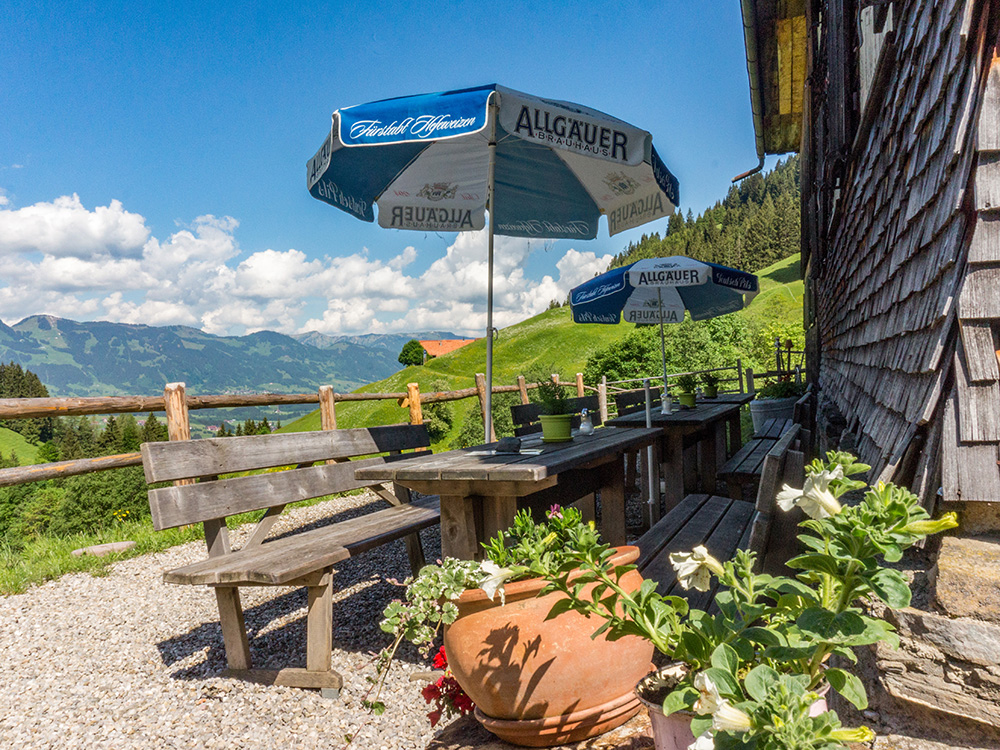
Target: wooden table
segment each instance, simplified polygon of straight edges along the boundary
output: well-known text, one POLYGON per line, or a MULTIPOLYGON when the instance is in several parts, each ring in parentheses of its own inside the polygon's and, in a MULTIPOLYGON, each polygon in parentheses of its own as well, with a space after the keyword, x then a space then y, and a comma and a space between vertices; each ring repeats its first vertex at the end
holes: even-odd
MULTIPOLYGON (((740 418, 741 400, 706 399, 700 402, 692 409, 677 409, 666 415, 656 408, 652 412, 652 425, 660 431, 660 455, 661 475, 666 481, 666 511, 677 505, 686 494, 696 492, 714 494, 716 487, 716 471, 726 459, 725 429, 727 425, 734 450, 740 445, 740 418), (686 438, 696 440, 699 452, 698 467, 699 478, 685 477, 683 455, 686 438)), ((645 411, 640 411, 610 420, 605 424, 609 427, 645 428, 645 411)))
POLYGON ((495 454, 490 445, 410 458, 358 469, 355 474, 358 479, 391 481, 421 493, 441 495, 442 555, 470 559, 481 557, 481 543, 510 526, 519 507, 569 503, 596 491, 601 493, 601 532, 604 540, 613 545, 625 544, 625 491, 623 454, 654 443, 662 434, 661 429, 614 430, 599 427, 591 436, 576 435, 571 442, 546 444, 539 437, 522 438, 522 450, 539 449, 539 454, 495 454))

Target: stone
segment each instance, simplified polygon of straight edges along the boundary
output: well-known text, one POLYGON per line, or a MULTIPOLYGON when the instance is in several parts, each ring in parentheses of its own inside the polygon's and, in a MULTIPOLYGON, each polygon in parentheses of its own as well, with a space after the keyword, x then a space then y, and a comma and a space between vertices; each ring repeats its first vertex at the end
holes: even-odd
MULTIPOLYGON (((1000 665, 1000 626, 967 618, 952 619, 910 608, 900 610, 890 610, 886 613, 889 620, 897 629, 902 637, 911 636, 930 643, 946 655, 977 665, 986 667, 1000 665)), ((931 652, 920 656, 932 657, 931 652)))
POLYGON ((937 573, 935 583, 935 601, 951 617, 968 617, 1000 624, 1000 544, 995 537, 966 538, 950 536, 943 539, 937 563, 937 573))
POLYGON ((946 509, 957 511, 959 523, 958 532, 964 536, 974 536, 1000 533, 1000 502, 966 502, 962 503, 949 503, 946 509))
POLYGON ((73 550, 71 554, 75 556, 91 555, 99 557, 103 557, 111 554, 124 552, 135 547, 136 543, 133 541, 121 541, 90 546, 73 550))
MULTIPOLYGON (((470 714, 453 722, 427 745, 427 750, 518 750, 519 746, 508 743, 491 734, 470 714)), ((647 712, 642 710, 628 722, 613 730, 597 737, 577 743, 559 746, 565 750, 652 750, 654 746, 647 712)))

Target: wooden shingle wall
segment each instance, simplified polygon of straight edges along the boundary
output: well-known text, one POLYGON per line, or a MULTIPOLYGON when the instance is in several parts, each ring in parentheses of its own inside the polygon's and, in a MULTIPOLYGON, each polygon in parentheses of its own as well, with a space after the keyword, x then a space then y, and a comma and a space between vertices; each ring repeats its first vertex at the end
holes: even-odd
POLYGON ((961 334, 955 357, 955 382, 945 413, 946 440, 943 445, 942 487, 944 500, 1000 502, 1000 470, 998 466, 1000 438, 1000 368, 997 357, 1000 322, 1000 62, 994 49, 981 101, 976 133, 976 165, 970 187, 975 210, 964 276, 958 298, 957 312, 961 334))
MULTIPOLYGON (((976 0, 941 0, 936 2, 894 3, 894 43, 887 51, 884 73, 888 78, 867 105, 878 108, 864 119, 869 124, 858 134, 827 241, 822 267, 813 273, 820 356, 818 376, 823 395, 835 404, 857 437, 857 452, 874 467, 873 477, 892 478, 921 425, 928 425, 921 438, 925 447, 942 443, 942 401, 956 355, 958 300, 964 282, 971 298, 992 283, 993 294, 985 293, 984 310, 1000 303, 996 282, 984 273, 981 280, 966 279, 966 257, 970 233, 977 223, 965 192, 977 171, 977 128, 983 96, 986 15, 980 17, 976 0)), ((939 459, 918 461, 927 477, 937 472, 939 459)), ((966 406, 984 415, 993 407, 965 399, 966 406)), ((985 340, 981 325, 970 333, 981 351, 985 340)), ((981 239, 981 244, 1000 248, 1000 234, 981 239)), ((989 368, 977 359, 972 369, 978 378, 989 368)), ((993 432, 979 421, 976 435, 984 439, 993 432)), ((982 267, 994 274, 1000 265, 989 260, 982 267)))

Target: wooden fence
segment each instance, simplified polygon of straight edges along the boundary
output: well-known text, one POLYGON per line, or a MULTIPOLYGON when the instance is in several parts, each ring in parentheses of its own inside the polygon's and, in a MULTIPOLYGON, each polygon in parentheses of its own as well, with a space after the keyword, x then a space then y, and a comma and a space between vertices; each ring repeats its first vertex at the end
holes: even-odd
MULTIPOLYGON (((322 430, 337 429, 336 404, 360 401, 393 400, 408 410, 410 424, 423 424, 422 405, 476 397, 485 423, 486 397, 485 374, 476 373, 474 387, 450 391, 421 393, 417 383, 409 383, 406 392, 384 393, 335 393, 331 385, 320 386, 316 394, 268 394, 191 396, 186 394, 184 382, 166 385, 163 396, 149 397, 145 396, 0 399, 0 419, 13 419, 149 412, 165 412, 169 440, 190 440, 189 411, 199 409, 283 405, 318 404, 322 430)), ((0 487, 54 479, 125 467, 141 465, 141 454, 137 452, 0 469, 0 487)), ((595 386, 585 385, 582 373, 576 373, 574 381, 564 381, 555 373, 550 377, 559 385, 575 388, 578 396, 584 396, 589 391, 597 394, 602 422, 610 417, 608 395, 627 390, 626 384, 643 382, 638 380, 608 382, 605 377, 595 386)), ((735 384, 739 392, 752 391, 754 379, 752 370, 744 370, 739 360, 736 366, 668 375, 668 380, 686 374, 732 371, 733 377, 719 379, 723 383, 735 384)), ((492 393, 518 393, 521 403, 529 403, 528 390, 539 387, 537 383, 527 383, 523 375, 519 375, 515 385, 493 385, 492 393)), ((662 375, 651 379, 662 380, 662 375)))

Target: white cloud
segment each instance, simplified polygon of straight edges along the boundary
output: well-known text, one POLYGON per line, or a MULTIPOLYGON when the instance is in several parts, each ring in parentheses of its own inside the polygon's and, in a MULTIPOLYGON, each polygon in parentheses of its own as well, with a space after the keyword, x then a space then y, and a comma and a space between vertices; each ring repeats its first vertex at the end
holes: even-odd
POLYGON ((39 203, 19 209, 0 209, 0 253, 12 253, 36 251, 52 255, 85 257, 91 255, 131 256, 139 254, 149 234, 142 216, 125 211, 119 201, 114 200, 106 207, 97 206, 92 212, 82 205, 78 195, 59 197, 50 203, 39 203))
MULTIPOLYGON (((426 251, 410 245, 394 257, 382 260, 365 249, 344 256, 316 258, 296 249, 243 252, 235 236, 240 224, 231 217, 201 216, 166 237, 153 237, 141 215, 126 211, 118 201, 89 211, 75 195, 18 209, 0 192, 0 316, 11 322, 40 312, 77 319, 99 318, 132 323, 192 325, 216 334, 236 334, 269 328, 288 333, 315 330, 326 333, 401 331, 440 329, 481 336, 486 324, 487 232, 459 234, 445 252, 421 272, 406 273, 426 251)), ((544 247, 540 242, 498 236, 495 241, 494 325, 504 327, 544 310, 552 299, 564 299, 570 288, 606 268, 612 257, 569 249, 555 264, 556 274, 530 279, 523 270, 531 254, 544 247)))

